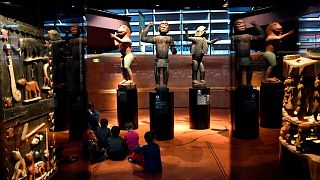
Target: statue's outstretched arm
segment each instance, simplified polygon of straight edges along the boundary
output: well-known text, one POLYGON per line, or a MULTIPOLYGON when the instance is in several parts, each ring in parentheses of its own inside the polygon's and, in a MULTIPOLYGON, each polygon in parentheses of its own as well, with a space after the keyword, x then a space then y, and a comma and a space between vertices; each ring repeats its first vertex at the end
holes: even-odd
POLYGON ((151 21, 146 28, 145 28, 141 34, 140 38, 142 42, 153 43, 154 43, 154 41, 153 37, 147 37, 148 32, 153 25, 153 24, 151 21))
POLYGON ((257 36, 252 36, 252 40, 258 40, 266 38, 265 37, 265 33, 263 29, 259 26, 257 25, 255 21, 252 21, 251 23, 255 28, 257 30, 258 34, 257 36))

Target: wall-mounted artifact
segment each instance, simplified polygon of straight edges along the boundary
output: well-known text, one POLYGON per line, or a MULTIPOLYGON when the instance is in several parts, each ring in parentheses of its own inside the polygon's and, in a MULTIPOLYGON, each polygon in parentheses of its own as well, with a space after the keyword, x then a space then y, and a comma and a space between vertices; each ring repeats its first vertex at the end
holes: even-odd
POLYGON ((4 29, 2 29, 0 30, 1 34, 0 37, 1 35, 1 41, 3 42, 7 42, 8 40, 8 30, 4 29))
POLYGON ((13 97, 3 97, 4 105, 5 105, 5 109, 13 107, 12 98, 13 97))
POLYGON ((43 127, 45 126, 45 123, 43 123, 36 127, 28 133, 27 130, 28 132, 28 125, 29 127, 28 123, 25 123, 23 129, 21 137, 21 141, 23 141, 27 139, 37 132, 43 127))
POLYGON ((193 87, 206 87, 205 78, 205 68, 203 63, 202 60, 205 54, 207 54, 208 50, 208 45, 212 44, 216 42, 221 39, 219 37, 214 39, 210 41, 205 38, 206 35, 205 26, 199 26, 197 29, 194 37, 190 37, 188 33, 188 28, 185 28, 186 38, 187 40, 192 41, 191 51, 192 55, 192 83, 193 87), (200 81, 197 80, 197 76, 199 70, 200 74, 200 81))
POLYGON ((21 99, 22 98, 21 93, 17 88, 16 86, 16 82, 14 73, 14 69, 12 60, 11 51, 11 45, 9 44, 5 44, 7 45, 4 45, 3 49, 7 57, 8 61, 8 65, 10 78, 11 90, 13 98, 16 102, 19 102, 21 99))
POLYGON ((54 112, 50 112, 49 114, 48 112, 48 118, 49 126, 49 130, 54 131, 55 127, 54 120, 55 122, 54 116, 54 112))
POLYGON ((18 151, 12 151, 12 155, 13 159, 15 162, 14 168, 14 172, 12 178, 12 180, 19 180, 27 176, 26 167, 25 159, 22 157, 20 152, 18 151))
POLYGON ((131 51, 131 48, 132 42, 130 38, 131 36, 131 31, 127 25, 120 25, 120 26, 117 32, 113 34, 112 33, 110 34, 114 41, 115 46, 118 47, 122 56, 120 57, 122 58, 121 65, 123 79, 119 84, 119 86, 131 86, 131 85, 135 86, 135 84, 133 80, 133 74, 130 67, 132 63, 135 59, 131 51))
POLYGON ((22 78, 18 80, 17 79, 17 83, 23 86, 24 90, 25 98, 24 102, 29 102, 41 99, 40 92, 40 90, 37 82, 35 81, 29 81, 29 82, 24 78, 22 78))
POLYGON ((27 168, 28 180, 35 180, 36 178, 35 173, 36 175, 35 169, 35 165, 34 161, 33 152, 31 151, 25 155, 25 160, 27 168))
POLYGON ((49 58, 45 58, 45 60, 46 60, 44 65, 43 66, 43 84, 41 88, 41 89, 48 90, 52 89, 52 84, 53 86, 51 71, 52 69, 51 64, 52 60, 49 58))
POLYGON ((320 82, 319 73, 316 77, 314 84, 314 89, 315 87, 313 95, 313 102, 312 113, 315 121, 318 121, 318 118, 317 118, 320 111, 320 82))
POLYGON ((24 61, 32 61, 40 59, 44 58, 42 57, 41 56, 41 49, 40 44, 37 39, 31 38, 19 38, 19 53, 24 59, 24 61))
POLYGON ((173 56, 177 53, 174 42, 173 38, 170 36, 166 36, 169 31, 169 23, 166 21, 161 21, 158 28, 160 35, 151 37, 147 37, 148 32, 153 25, 153 23, 149 23, 148 25, 143 31, 141 35, 141 41, 144 42, 151 43, 156 45, 156 53, 155 62, 154 73, 156 86, 156 90, 161 90, 159 89, 167 90, 167 86, 169 75, 169 57, 168 59, 169 48, 170 46, 173 56), (160 79, 161 69, 163 73, 163 82, 164 83, 160 84, 160 79))
POLYGON ((14 137, 14 128, 10 127, 11 128, 6 129, 6 136, 5 136, 7 140, 14 137))

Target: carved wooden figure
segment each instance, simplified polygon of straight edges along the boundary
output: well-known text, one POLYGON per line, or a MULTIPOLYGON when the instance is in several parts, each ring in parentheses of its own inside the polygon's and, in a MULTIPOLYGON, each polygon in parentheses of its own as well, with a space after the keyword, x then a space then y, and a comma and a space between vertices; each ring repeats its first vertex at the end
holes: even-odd
POLYGON ((3 101, 4 99, 5 109, 13 107, 12 101, 12 97, 5 97, 4 96, 3 101))
POLYGON ((294 79, 290 77, 289 77, 284 81, 285 89, 284 87, 284 92, 283 107, 287 110, 292 110, 293 108, 292 100, 293 100, 295 86, 294 85, 294 79))
POLYGON ((188 33, 188 28, 185 28, 186 38, 187 40, 192 41, 191 51, 192 55, 192 83, 193 87, 204 87, 206 86, 205 79, 205 68, 202 60, 205 54, 207 54, 208 50, 208 45, 212 44, 220 40, 220 38, 216 38, 211 41, 206 39, 205 37, 206 35, 205 26, 199 26, 197 29, 194 37, 190 37, 188 33), (199 70, 200 74, 200 81, 197 80, 197 76, 199 70))
POLYGON ((312 111, 313 115, 315 121, 319 121, 318 120, 317 118, 320 111, 320 93, 319 95, 320 89, 320 81, 319 76, 320 75, 316 76, 316 79, 314 83, 315 89, 313 96, 313 107, 312 111))
POLYGON ((118 84, 121 85, 126 85, 134 84, 133 79, 133 75, 130 66, 132 65, 131 64, 135 58, 132 53, 131 50, 131 48, 132 42, 130 38, 131 34, 131 31, 127 25, 120 25, 119 29, 118 30, 115 34, 110 34, 114 41, 115 46, 117 46, 120 50, 120 52, 122 56, 121 68, 122 70, 123 80, 118 84))
POLYGON ((35 180, 35 165, 34 160, 33 153, 32 151, 30 152, 25 155, 25 159, 27 167, 28 175, 28 180, 35 180))
POLYGON ((287 33, 283 34, 283 29, 281 25, 277 22, 271 22, 273 23, 269 24, 266 30, 267 35, 266 42, 266 51, 263 56, 264 58, 268 63, 268 68, 266 72, 266 81, 272 82, 276 82, 280 80, 275 77, 271 77, 271 74, 274 68, 277 64, 277 60, 276 55, 277 57, 278 50, 281 45, 281 43, 282 39, 293 33, 295 31, 290 31, 287 33))
POLYGON ((167 35, 169 31, 169 23, 165 20, 160 22, 158 30, 159 30, 160 35, 151 37, 147 37, 148 32, 150 29, 154 24, 151 21, 148 25, 143 31, 140 38, 142 42, 145 42, 155 44, 156 48, 156 53, 154 70, 156 87, 157 90, 162 89, 167 89, 167 85, 169 77, 169 54, 168 56, 169 48, 170 47, 172 53, 174 56, 177 52, 177 51, 175 47, 174 41, 172 37, 167 35), (161 71, 162 69, 163 77, 163 82, 161 85, 160 81, 161 71))
POLYGON ((11 84, 11 88, 13 99, 17 102, 19 102, 21 99, 21 92, 17 89, 16 85, 16 81, 15 78, 13 65, 11 53, 11 45, 9 44, 5 44, 7 45, 4 45, 3 49, 8 59, 8 64, 10 79, 11 84))
POLYGON ((24 78, 20 78, 22 79, 16 80, 18 81, 16 82, 24 87, 25 99, 26 100, 37 98, 35 99, 41 99, 40 92, 40 90, 37 82, 35 81, 29 81, 29 82, 24 78))
POLYGON ((26 176, 27 175, 26 172, 26 164, 24 158, 22 157, 20 152, 18 151, 12 151, 12 156, 15 161, 14 172, 12 178, 12 180, 19 180, 21 178, 26 176))
POLYGON ((52 81, 52 76, 50 76, 51 68, 51 61, 53 61, 49 58, 46 58, 46 62, 43 66, 43 80, 44 80, 43 84, 42 89, 45 89, 50 90, 51 89, 53 84, 52 81))

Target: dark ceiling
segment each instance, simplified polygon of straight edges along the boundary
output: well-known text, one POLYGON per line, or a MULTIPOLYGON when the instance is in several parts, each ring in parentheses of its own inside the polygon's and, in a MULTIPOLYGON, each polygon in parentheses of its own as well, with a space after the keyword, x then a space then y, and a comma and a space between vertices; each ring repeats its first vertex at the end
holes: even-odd
POLYGON ((295 6, 317 3, 319 4, 318 0, 170 0, 98 0, 53 0, 49 1, 41 0, 9 0, 0 2, 0 14, 6 17, 8 17, 32 24, 38 26, 43 26, 44 21, 58 19, 68 18, 83 15, 87 8, 101 10, 103 11, 107 9, 125 9, 129 8, 134 9, 204 9, 224 9, 227 2, 229 7, 254 7, 255 10, 273 6, 280 7, 284 9, 290 9, 295 6))

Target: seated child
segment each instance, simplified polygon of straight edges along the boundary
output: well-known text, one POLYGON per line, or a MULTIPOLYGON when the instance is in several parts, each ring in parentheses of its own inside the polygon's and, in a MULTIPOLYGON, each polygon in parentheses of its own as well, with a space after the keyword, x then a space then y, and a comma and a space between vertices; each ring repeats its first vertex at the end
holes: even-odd
POLYGON ((108 139, 108 145, 109 143, 108 151, 108 155, 109 159, 114 160, 123 160, 127 155, 127 146, 124 140, 119 136, 120 132, 120 128, 117 126, 113 126, 111 129, 111 135, 108 139))

